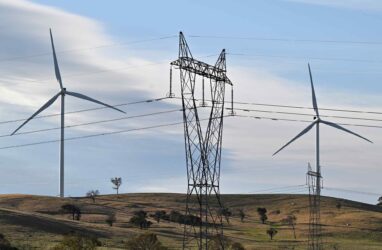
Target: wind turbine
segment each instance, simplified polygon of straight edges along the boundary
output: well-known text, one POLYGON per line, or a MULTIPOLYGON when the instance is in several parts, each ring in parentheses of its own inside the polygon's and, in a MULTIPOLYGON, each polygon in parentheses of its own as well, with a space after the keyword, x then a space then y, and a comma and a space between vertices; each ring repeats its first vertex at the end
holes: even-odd
POLYGON ((309 131, 316 125, 316 172, 318 177, 316 181, 316 186, 318 193, 316 194, 320 195, 321 187, 320 179, 321 175, 320 160, 319 128, 321 123, 329 126, 346 132, 350 134, 354 135, 367 141, 371 143, 373 142, 364 137, 341 126, 335 123, 326 121, 321 119, 319 113, 313 82, 311 70, 309 63, 308 65, 312 94, 312 98, 313 108, 315 112, 316 116, 314 117, 314 121, 307 127, 296 136, 292 139, 286 144, 274 153, 273 156, 280 152, 282 150, 294 141, 309 131))
POLYGON ((57 60, 53 39, 52 32, 50 28, 50 37, 53 54, 53 58, 56 78, 58 82, 60 87, 60 91, 55 95, 39 109, 30 117, 19 126, 11 135, 13 135, 27 123, 36 116, 44 110, 51 106, 60 95, 61 97, 61 126, 60 149, 60 181, 59 185, 60 197, 64 197, 64 123, 65 101, 65 95, 69 95, 75 97, 99 104, 113 109, 123 113, 126 113, 119 109, 107 104, 82 94, 74 92, 67 91, 63 86, 60 72, 57 60))

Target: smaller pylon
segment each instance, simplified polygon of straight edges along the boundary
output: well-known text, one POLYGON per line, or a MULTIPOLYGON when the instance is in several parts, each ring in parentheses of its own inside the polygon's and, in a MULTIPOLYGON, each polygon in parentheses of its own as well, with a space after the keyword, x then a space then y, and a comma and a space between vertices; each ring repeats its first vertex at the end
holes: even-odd
POLYGON ((321 175, 311 169, 310 163, 308 163, 307 182, 309 189, 309 210, 310 214, 309 219, 308 250, 323 250, 322 237, 320 217, 320 196, 322 184, 322 179, 321 175), (321 185, 316 185, 319 183, 321 185))

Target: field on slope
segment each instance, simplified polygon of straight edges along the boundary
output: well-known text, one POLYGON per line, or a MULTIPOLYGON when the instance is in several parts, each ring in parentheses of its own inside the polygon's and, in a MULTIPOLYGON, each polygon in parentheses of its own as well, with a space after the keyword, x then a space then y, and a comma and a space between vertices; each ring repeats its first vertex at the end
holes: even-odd
MULTIPOLYGON (((66 234, 72 231, 97 236, 103 245, 100 249, 123 249, 127 240, 132 237, 147 231, 156 233, 163 244, 171 249, 181 249, 183 226, 179 224, 162 220, 158 223, 153 219, 149 218, 153 223, 149 230, 142 230, 130 224, 129 220, 136 211, 143 210, 151 214, 158 210, 164 210, 168 212, 175 210, 183 213, 185 206, 185 194, 158 194, 123 194, 118 197, 114 195, 97 196, 95 203, 89 198, 62 198, 26 195, 0 195, 0 231, 14 246, 26 249, 48 249, 58 244, 66 234), (61 206, 65 204, 73 204, 81 208, 82 214, 80 222, 71 220, 71 215, 62 213, 61 206), (105 221, 109 212, 116 213, 116 223, 111 228, 105 221)), ((233 215, 230 219, 230 224, 224 223, 224 234, 233 240, 242 244, 248 249, 306 249, 309 216, 308 203, 308 196, 301 195, 275 194, 265 195, 222 195, 222 200, 225 206, 229 208, 233 215), (292 228, 280 221, 290 214, 295 215, 297 219, 296 230, 296 239, 294 239, 292 228), (268 220, 266 224, 262 224, 257 213, 257 207, 265 207, 268 212, 268 220), (271 227, 277 228, 278 232, 274 239, 270 240, 265 231, 271 227), (238 210, 243 208, 246 216, 241 223, 238 210)), ((375 206, 352 201, 326 197, 322 197, 321 219, 325 245, 325 249, 382 249, 382 207, 375 206), (342 204, 339 209, 336 204, 342 204)))

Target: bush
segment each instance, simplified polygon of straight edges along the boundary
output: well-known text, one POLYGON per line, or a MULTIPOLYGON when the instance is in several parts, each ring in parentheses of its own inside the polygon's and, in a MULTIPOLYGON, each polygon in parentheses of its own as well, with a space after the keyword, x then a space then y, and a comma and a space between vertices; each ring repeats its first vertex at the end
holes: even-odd
POLYGON ((142 229, 147 229, 151 226, 152 222, 151 222, 146 219, 147 217, 147 213, 145 211, 141 210, 136 212, 135 212, 134 216, 131 218, 129 222, 136 226, 139 226, 141 230, 142 229))
POLYGON ((81 209, 78 207, 72 204, 65 204, 61 207, 63 211, 63 212, 70 213, 72 215, 72 219, 75 220, 80 220, 81 216, 81 209))
POLYGON ((228 209, 230 208, 221 208, 219 211, 219 215, 224 216, 228 224, 230 224, 229 218, 232 216, 232 212, 228 209))
POLYGON ((157 222, 158 224, 162 218, 163 219, 165 220, 169 218, 168 217, 166 213, 167 212, 163 210, 159 210, 157 211, 153 214, 150 216, 153 217, 157 222))
POLYGON ((10 243, 5 237, 3 234, 0 234, 0 249, 3 250, 17 250, 17 248, 16 247, 12 247, 10 243))
POLYGON ((126 244, 126 249, 131 250, 166 250, 167 248, 163 246, 162 245, 155 234, 151 233, 146 233, 148 234, 143 234, 133 238, 129 240, 126 244))
POLYGON ((231 250, 245 250, 245 249, 241 243, 235 242, 231 240, 227 237, 225 236, 218 235, 211 237, 211 238, 208 243, 208 250, 218 250, 222 249, 231 250))
POLYGON ((53 248, 53 250, 92 250, 97 248, 97 246, 101 246, 101 242, 95 237, 90 237, 71 233, 65 236, 60 244, 53 248))
POLYGON ((108 214, 108 215, 105 221, 109 226, 113 226, 113 225, 116 221, 116 217, 115 213, 112 213, 108 214))

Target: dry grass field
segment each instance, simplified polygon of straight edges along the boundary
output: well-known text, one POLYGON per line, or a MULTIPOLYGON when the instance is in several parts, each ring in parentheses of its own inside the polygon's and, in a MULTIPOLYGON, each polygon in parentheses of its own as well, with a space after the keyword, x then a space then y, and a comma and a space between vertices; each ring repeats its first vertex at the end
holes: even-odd
MULTIPOLYGON (((98 237, 103 246, 98 249, 123 249, 128 239, 144 232, 155 232, 163 244, 171 249, 181 249, 183 226, 179 224, 162 220, 158 223, 149 217, 153 223, 149 230, 142 230, 130 224, 129 221, 135 211, 143 210, 151 214, 158 210, 183 212, 185 207, 185 194, 154 194, 123 194, 118 197, 114 195, 103 195, 97 197, 95 203, 89 198, 61 198, 26 195, 0 195, 0 232, 15 246, 21 249, 48 249, 58 244, 62 239, 64 235, 70 232, 77 232, 98 237), (71 220, 71 215, 62 213, 61 206, 65 204, 73 204, 81 208, 82 214, 80 222, 71 220), (109 212, 116 213, 116 223, 111 228, 105 221, 109 212)), ((262 195, 223 195, 222 199, 225 205, 233 214, 230 220, 230 224, 224 223, 224 233, 231 239, 242 244, 247 249, 306 249, 309 213, 308 206, 308 196, 304 195, 274 194, 262 195), (297 219, 295 240, 291 227, 282 223, 281 220, 292 213, 297 219), (262 224, 257 213, 257 207, 265 207, 268 211, 268 220, 266 224, 262 224), (274 239, 270 240, 265 231, 271 226, 279 230, 274 239), (238 209, 244 209, 246 216, 242 223, 239 217, 238 209)), ((325 249, 382 249, 382 207, 345 200, 327 197, 322 197, 322 219, 325 249), (336 207, 340 202, 341 208, 336 207)))

